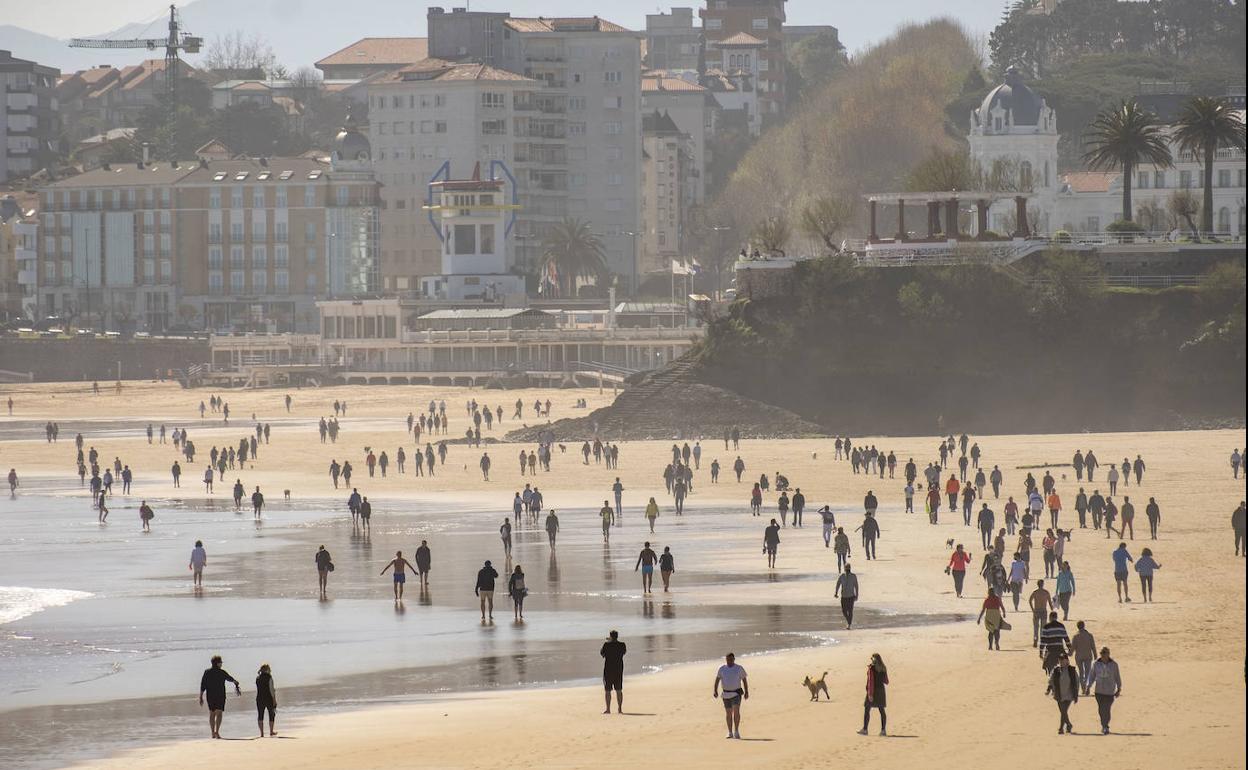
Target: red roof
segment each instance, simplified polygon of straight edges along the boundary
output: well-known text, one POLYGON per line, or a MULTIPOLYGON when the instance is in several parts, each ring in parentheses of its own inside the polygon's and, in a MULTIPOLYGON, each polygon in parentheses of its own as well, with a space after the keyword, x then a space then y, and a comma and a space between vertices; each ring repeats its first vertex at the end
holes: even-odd
POLYGON ((715 41, 711 41, 711 44, 718 47, 765 47, 768 42, 747 33, 739 32, 724 39, 715 41))
POLYGON ((428 54, 428 38, 410 37, 369 37, 360 40, 316 62, 316 67, 342 65, 397 65, 413 63, 426 58, 428 54))

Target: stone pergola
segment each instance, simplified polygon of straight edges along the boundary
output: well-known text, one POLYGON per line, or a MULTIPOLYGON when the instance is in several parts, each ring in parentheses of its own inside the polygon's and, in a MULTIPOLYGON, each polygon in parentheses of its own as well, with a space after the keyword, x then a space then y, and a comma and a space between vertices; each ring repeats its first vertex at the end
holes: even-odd
POLYGON ((879 243, 889 241, 900 243, 918 240, 941 241, 958 239, 961 235, 958 220, 960 205, 974 203, 977 211, 977 238, 984 239, 983 234, 988 231, 988 211, 995 201, 1012 198, 1015 202, 1018 227, 1014 233, 1008 234, 1010 238, 1026 238, 1031 235, 1027 220, 1026 205, 1032 193, 1007 193, 978 190, 933 192, 894 192, 867 194, 870 228, 869 243, 879 243), (926 209, 926 238, 913 239, 908 236, 906 228, 906 210, 908 203, 926 209), (898 231, 892 239, 880 237, 877 224, 878 207, 881 204, 897 206, 898 231), (943 214, 944 219, 943 228, 941 220, 943 214))

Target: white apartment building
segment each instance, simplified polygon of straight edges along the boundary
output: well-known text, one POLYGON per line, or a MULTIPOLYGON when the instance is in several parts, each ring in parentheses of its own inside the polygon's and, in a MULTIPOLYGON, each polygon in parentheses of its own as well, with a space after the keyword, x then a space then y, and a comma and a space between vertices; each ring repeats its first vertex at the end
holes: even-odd
POLYGON ((683 234, 686 216, 691 206, 693 187, 691 183, 692 156, 689 150, 690 141, 668 114, 655 112, 645 116, 643 126, 642 236, 639 272, 642 276, 657 272, 670 272, 672 260, 683 261, 683 234))
POLYGON ((431 53, 482 61, 539 82, 529 98, 516 104, 512 135, 516 149, 512 162, 519 192, 520 220, 516 228, 518 262, 533 266, 540 258, 542 242, 552 226, 569 216, 587 221, 604 242, 609 269, 629 283, 636 274, 637 238, 640 229, 641 121, 641 34, 599 18, 513 18, 506 14, 429 9, 429 45, 431 53))
MULTIPOLYGON (((381 184, 381 274, 383 291, 410 291, 420 289, 421 278, 442 273, 441 246, 434 223, 422 207, 429 202, 429 183, 445 167, 443 179, 465 179, 478 162, 487 174, 491 161, 501 161, 510 167, 516 159, 516 116, 524 114, 536 82, 515 73, 478 63, 457 63, 430 58, 374 79, 368 86, 370 124, 369 131, 376 177, 381 184)), ((516 254, 506 253, 507 265, 516 264, 516 254)))
POLYGON ((710 144, 717 126, 720 110, 719 104, 710 90, 696 82, 696 72, 689 78, 660 71, 649 71, 642 76, 642 102, 644 114, 650 115, 657 111, 666 114, 687 137, 690 156, 690 182, 692 190, 692 205, 702 205, 705 200, 707 186, 714 183, 705 176, 712 160, 710 144))

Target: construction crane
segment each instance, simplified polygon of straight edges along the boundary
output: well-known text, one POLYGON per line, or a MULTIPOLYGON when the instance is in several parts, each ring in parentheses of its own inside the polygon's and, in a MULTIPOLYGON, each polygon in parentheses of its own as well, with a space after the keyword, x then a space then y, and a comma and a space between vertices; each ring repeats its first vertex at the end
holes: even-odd
POLYGON ((175 132, 178 103, 178 93, 177 89, 179 52, 184 51, 189 54, 199 53, 203 43, 202 37, 189 35, 180 29, 176 6, 169 5, 168 37, 162 38, 109 39, 75 38, 69 42, 70 47, 104 49, 132 49, 143 48, 153 51, 163 47, 165 52, 166 118, 169 131, 170 145, 167 151, 172 161, 176 150, 175 132))

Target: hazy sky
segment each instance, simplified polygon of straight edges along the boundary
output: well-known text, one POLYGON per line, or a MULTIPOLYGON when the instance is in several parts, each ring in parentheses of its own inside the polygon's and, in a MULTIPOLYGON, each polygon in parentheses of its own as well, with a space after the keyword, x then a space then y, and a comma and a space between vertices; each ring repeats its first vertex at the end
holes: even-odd
MULTIPOLYGON (((972 33, 984 34, 995 25, 1004 6, 1004 0, 869 0, 865 2, 847 2, 843 0, 788 0, 787 11, 789 22, 796 24, 830 24, 839 28, 842 41, 852 51, 885 37, 901 23, 938 16, 958 18, 972 33)), ((99 34, 129 23, 155 17, 163 13, 168 5, 167 0, 44 0, 40 1, 0 0, 5 9, 0 21, 58 37, 99 34)), ((690 0, 661 5, 651 0, 613 0, 600 5, 582 0, 574 5, 584 13, 594 12, 619 23, 635 28, 644 27, 644 14, 668 9, 671 4, 698 7, 701 3, 690 0)), ((475 10, 508 10, 517 15, 550 15, 569 12, 567 1, 544 3, 539 0, 478 0, 470 5, 475 10)), ((425 6, 439 4, 446 7, 465 4, 465 0, 413 2, 411 7, 419 15, 425 6)), ((377 35, 392 34, 383 19, 377 25, 377 35)), ((256 0, 256 5, 275 4, 283 0, 256 0)), ((236 20, 240 28, 246 26, 246 20, 241 18, 236 20)))

